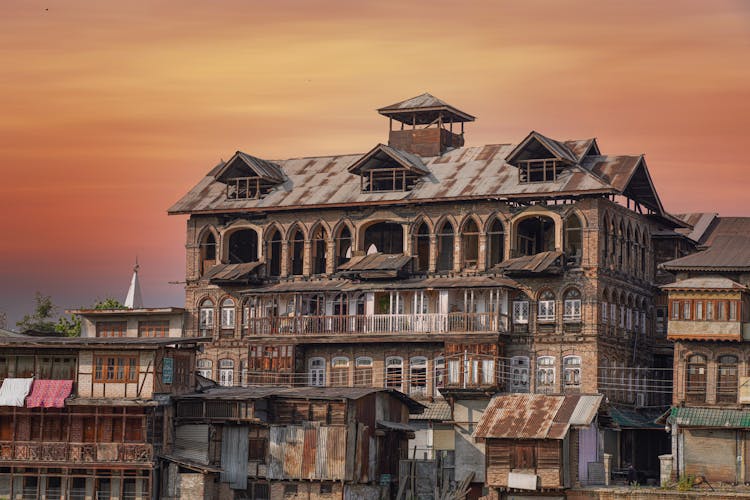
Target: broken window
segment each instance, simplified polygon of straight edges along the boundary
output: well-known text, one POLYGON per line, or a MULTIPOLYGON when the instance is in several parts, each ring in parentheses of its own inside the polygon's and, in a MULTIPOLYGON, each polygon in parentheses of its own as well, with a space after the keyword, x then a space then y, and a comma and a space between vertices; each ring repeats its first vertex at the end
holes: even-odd
POLYGON ((277 277, 281 275, 282 237, 280 231, 276 229, 274 229, 266 244, 266 268, 269 276, 273 277, 277 277))
POLYGON ((300 229, 296 228, 292 236, 291 266, 291 274, 298 276, 302 275, 304 271, 304 235, 300 229))
POLYGON ((706 358, 701 355, 693 355, 688 358, 687 367, 686 396, 687 402, 700 403, 706 402, 706 358))
POLYGON ((326 272, 327 254, 327 239, 325 231, 322 227, 318 227, 313 233, 311 240, 312 262, 312 274, 323 274, 326 272))
POLYGON ((564 168, 564 164, 560 161, 556 159, 533 159, 529 160, 518 161, 517 164, 519 171, 519 182, 523 183, 546 182, 555 181, 564 168))
POLYGON ((567 264, 571 266, 577 266, 581 264, 582 250, 582 226, 579 217, 573 213, 564 221, 565 252, 567 264))
POLYGON ((542 356, 537 358, 537 392, 544 393, 549 393, 554 392, 555 378, 555 359, 551 356, 542 356))
POLYGON ((348 227, 345 224, 340 231, 338 236, 336 239, 336 260, 338 266, 349 261, 352 256, 352 240, 351 233, 348 227))
POLYGON ((438 248, 437 271, 453 271, 454 245, 454 231, 452 225, 446 220, 438 230, 437 238, 438 248))
POLYGON ((495 219, 491 225, 487 237, 487 267, 491 268, 504 260, 504 245, 505 241, 504 234, 504 229, 502 223, 499 219, 495 219))
POLYGON ((334 357, 331 361, 331 385, 334 387, 347 387, 349 384, 349 358, 345 357, 334 357))
POLYGON ((416 266, 418 271, 423 272, 429 271, 430 257, 430 233, 429 228, 426 222, 422 222, 419 226, 416 232, 414 246, 416 250, 416 266))
POLYGON ((717 361, 718 366, 717 391, 717 402, 722 403, 736 403, 738 390, 738 358, 733 355, 721 355, 717 361))
POLYGON ((427 387, 427 357, 412 357, 409 364, 410 373, 409 382, 409 388, 410 394, 425 394, 427 387))
POLYGON ((513 322, 516 324, 528 324, 529 318, 529 300, 517 300, 513 302, 513 322))
POLYGON ((554 232, 555 228, 554 222, 551 218, 543 216, 535 216, 522 220, 517 227, 517 249, 518 255, 532 255, 547 251, 553 251, 555 248, 555 236, 554 232))
POLYGON ((364 239, 364 249, 368 255, 373 253, 396 254, 403 254, 403 228, 400 223, 390 222, 380 222, 370 226, 365 230, 364 239))
POLYGON ((462 258, 463 256, 462 268, 469 269, 474 269, 477 267, 479 251, 479 230, 476 223, 472 218, 465 223, 461 236, 462 242, 462 258))
POLYGON ((363 171, 361 177, 361 188, 363 192, 373 192, 404 191, 411 190, 419 177, 414 173, 404 168, 377 168, 363 171))
POLYGON ((229 238, 228 249, 228 260, 230 264, 246 263, 258 261, 258 237, 256 232, 251 229, 244 229, 233 232, 229 238))

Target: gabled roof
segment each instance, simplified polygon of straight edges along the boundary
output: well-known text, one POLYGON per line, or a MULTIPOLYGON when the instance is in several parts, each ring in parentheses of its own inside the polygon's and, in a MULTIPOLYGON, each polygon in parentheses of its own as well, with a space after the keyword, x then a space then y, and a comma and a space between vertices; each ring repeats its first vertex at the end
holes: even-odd
POLYGON ((276 184, 284 182, 285 176, 281 168, 275 163, 255 157, 238 150, 229 160, 222 165, 215 167, 213 175, 215 179, 221 182, 234 178, 241 177, 257 176, 269 182, 276 184))
POLYGON ((412 123, 412 119, 416 118, 416 124, 422 125, 431 123, 436 119, 438 114, 442 113, 446 121, 450 120, 454 122, 467 122, 474 121, 475 117, 456 108, 442 100, 428 93, 424 93, 415 97, 386 106, 378 109, 378 113, 404 123, 412 123), (416 117, 413 116, 417 113, 416 117))
POLYGON ((643 155, 613 156, 605 156, 589 155, 582 159, 581 166, 599 177, 617 189, 620 194, 626 195, 660 214, 664 214, 664 210, 650 175, 643 155))
POLYGON ((668 270, 692 270, 715 271, 721 272, 750 270, 750 217, 719 217, 712 220, 709 226, 701 237, 701 244, 708 247, 707 249, 661 264, 662 268, 668 270))
POLYGON ((506 157, 506 161, 511 164, 514 164, 516 160, 525 160, 524 155, 528 155, 529 148, 534 144, 538 144, 545 148, 554 157, 560 160, 573 164, 578 163, 579 158, 572 152, 566 144, 547 137, 535 131, 531 131, 506 157))
POLYGON ((568 432, 570 426, 588 426, 593 422, 602 400, 603 395, 572 395, 568 396, 536 394, 498 394, 493 397, 481 417, 473 436, 477 438, 508 439, 564 439, 568 432))
POLYGON ((691 278, 664 285, 660 288, 668 290, 725 290, 748 291, 747 287, 730 279, 718 276, 701 277, 691 278))
POLYGON ((575 155, 579 162, 586 156, 593 155, 601 155, 597 142, 595 138, 589 138, 591 139, 577 140, 569 140, 563 141, 563 145, 565 146, 575 155))
POLYGON ((698 212, 694 213, 675 214, 676 217, 692 227, 678 230, 679 233, 684 235, 695 242, 700 242, 707 233, 712 224, 718 219, 718 213, 705 213, 698 212))
POLYGON ((382 166, 392 166, 394 162, 413 173, 420 175, 425 175, 429 173, 421 159, 415 155, 383 144, 379 144, 367 153, 366 153, 358 160, 348 167, 348 171, 356 174, 382 166))

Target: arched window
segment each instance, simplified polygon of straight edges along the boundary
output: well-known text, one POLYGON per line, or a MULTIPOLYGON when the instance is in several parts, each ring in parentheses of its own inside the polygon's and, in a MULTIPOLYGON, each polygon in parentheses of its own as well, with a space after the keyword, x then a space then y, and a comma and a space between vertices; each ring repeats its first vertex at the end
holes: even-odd
POLYGON ((464 225, 461 235, 462 247, 462 268, 467 269, 474 269, 477 267, 479 254, 479 230, 477 224, 473 219, 469 219, 464 225))
POLYGON ((309 368, 308 372, 309 376, 309 380, 308 382, 310 386, 324 387, 326 379, 325 372, 325 359, 318 357, 309 359, 309 368))
POLYGON ((203 377, 210 379, 212 379, 212 361, 207 359, 198 359, 196 363, 198 374, 203 377))
POLYGON ((235 304, 234 300, 230 298, 227 298, 222 301, 221 306, 221 326, 222 330, 230 330, 234 329, 235 325, 235 304))
POLYGON ((563 297, 564 303, 563 319, 567 322, 580 322, 582 317, 582 307, 581 294, 579 290, 575 288, 570 288, 565 293, 563 297))
POLYGON ((517 225, 516 247, 518 256, 525 255, 532 255, 547 251, 553 251, 555 248, 555 225, 552 218, 545 216, 536 216, 522 219, 517 225))
POLYGON ((200 244, 201 274, 205 273, 208 269, 216 263, 216 240, 213 232, 207 231, 200 244))
POLYGON ((354 383, 355 387, 373 387, 373 359, 370 357, 359 357, 355 360, 354 383))
POLYGON ((401 357, 393 356, 386 357, 386 368, 385 372, 386 386, 388 388, 393 388, 402 391, 403 385, 403 360, 401 357))
POLYGON ((564 380, 565 389, 580 388, 581 380, 581 356, 567 356, 563 358, 564 380))
POLYGON ((311 239, 312 261, 312 274, 318 275, 326 273, 327 255, 327 236, 323 227, 319 226, 314 231, 311 239))
POLYGON ((510 359, 511 368, 510 392, 521 393, 525 393, 529 392, 529 358, 525 356, 515 356, 510 359))
POLYGON ((336 239, 336 251, 337 261, 336 259, 337 266, 348 262, 352 256, 352 237, 348 226, 343 225, 336 239))
POLYGON ((438 231, 437 238, 438 248, 437 271, 449 271, 453 270, 454 256, 454 231, 452 225, 446 220, 440 227, 438 231))
POLYGON ((422 222, 418 227, 415 236, 414 248, 415 248, 417 270, 421 272, 425 272, 429 271, 430 257, 430 233, 429 228, 426 222, 422 222))
POLYGON ((366 228, 364 235, 364 242, 363 250, 368 254, 379 252, 386 254, 403 254, 403 226, 399 223, 387 221, 374 224, 366 228))
POLYGON ((601 226, 602 230, 602 242, 601 265, 606 266, 609 255, 610 240, 609 229, 609 224, 607 215, 605 213, 603 220, 603 222, 601 226))
POLYGON ((495 218, 489 228, 489 231, 487 237, 487 267, 491 268, 504 260, 505 242, 505 238, 503 224, 499 219, 495 218))
POLYGON ((736 403, 738 390, 738 358, 733 355, 723 355, 718 357, 717 368, 718 373, 717 382, 717 402, 722 403, 736 403))
POLYGON ((201 303, 199 309, 199 328, 202 336, 210 336, 214 326, 214 303, 209 299, 204 299, 201 303))
POLYGON ((528 297, 524 295, 518 295, 513 301, 512 307, 512 311, 513 323, 516 325, 525 324, 529 324, 529 311, 530 307, 528 297))
POLYGON ((699 355, 691 355, 687 361, 686 384, 686 398, 688 402, 701 403, 705 403, 706 399, 706 381, 707 369, 705 356, 699 355))
POLYGON ((230 359, 223 359, 219 361, 219 385, 229 387, 233 386, 234 374, 234 361, 230 359))
POLYGON ((632 265, 633 261, 632 250, 632 230, 629 222, 626 230, 625 245, 625 265, 623 270, 628 272, 628 273, 632 272, 632 265))
POLYGON ((296 228, 292 234, 291 243, 291 250, 290 254, 291 262, 291 274, 297 276, 303 275, 304 269, 304 235, 300 228, 296 228))
POLYGON ((540 294, 538 302, 538 313, 537 318, 539 322, 555 322, 555 296, 551 291, 546 290, 540 294))
POLYGON ((249 229, 242 229, 234 232, 230 235, 228 245, 228 263, 233 264, 254 262, 258 260, 258 236, 255 230, 249 229))
POLYGON ((334 357, 331 361, 331 385, 335 387, 347 387, 349 384, 349 368, 350 366, 349 357, 334 357))
POLYGON ((618 270, 623 272, 626 271, 624 262, 625 256, 626 236, 624 223, 622 220, 619 225, 618 232, 618 270))
POLYGON ((581 262, 583 245, 582 242, 582 225, 578 215, 572 214, 565 219, 564 224, 565 253, 567 264, 573 266, 579 266, 581 262))
POLYGON ((272 277, 277 277, 281 275, 282 243, 281 231, 274 229, 266 244, 266 262, 268 275, 272 277))
POLYGON ((409 378, 409 394, 426 394, 427 388, 427 357, 418 356, 410 359, 409 366, 410 375, 409 378))
POLYGON ((445 359, 443 356, 435 357, 434 364, 434 381, 433 394, 436 396, 440 396, 439 389, 445 388, 445 359))
POLYGON ((537 358, 537 369, 536 373, 537 387, 537 392, 544 393, 552 393, 555 389, 555 358, 551 356, 542 356, 537 358))

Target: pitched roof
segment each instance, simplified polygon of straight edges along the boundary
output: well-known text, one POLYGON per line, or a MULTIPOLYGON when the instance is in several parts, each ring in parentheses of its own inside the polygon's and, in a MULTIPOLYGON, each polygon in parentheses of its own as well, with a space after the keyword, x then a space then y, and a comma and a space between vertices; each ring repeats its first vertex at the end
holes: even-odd
POLYGON ((676 424, 680 426, 687 427, 726 428, 732 429, 745 428, 750 428, 750 410, 727 409, 717 408, 673 407, 667 419, 669 423, 676 424))
POLYGON ((690 228, 681 229, 677 231, 698 243, 699 243, 712 224, 718 217, 718 213, 704 213, 698 212, 694 213, 675 214, 676 217, 682 220, 691 226, 690 228))
POLYGON ((348 167, 348 171, 354 173, 358 174, 365 170, 376 168, 378 164, 391 163, 395 162, 404 168, 419 175, 424 175, 429 173, 419 156, 382 144, 378 144, 374 148, 348 167))
POLYGON ((204 278, 212 282, 245 281, 252 280, 256 275, 257 268, 264 264, 262 261, 253 261, 255 262, 231 264, 219 264, 212 267, 205 273, 204 278))
POLYGON ((438 112, 442 112, 445 118, 452 120, 454 122, 463 122, 474 121, 475 117, 458 109, 444 101, 428 93, 424 93, 417 96, 377 109, 379 114, 391 117, 396 120, 406 123, 412 123, 412 119, 416 118, 416 124, 425 124, 430 123, 436 119, 438 112), (435 113, 427 113, 430 111, 435 111, 435 113), (418 113, 415 118, 414 113, 418 113))
POLYGON ((474 438, 513 439, 564 439, 571 425, 582 426, 590 425, 596 415, 603 397, 599 395, 572 395, 568 396, 536 394, 498 394, 491 399, 480 420, 474 433, 474 438))
MULTIPOLYGON (((419 158, 428 173, 409 191, 361 193, 360 177, 349 172, 349 168, 363 157, 358 154, 354 155, 296 158, 276 162, 285 173, 287 179, 260 199, 227 199, 226 186, 211 175, 206 176, 192 189, 168 210, 170 214, 287 210, 302 208, 368 206, 397 203, 423 203, 429 201, 496 198, 503 199, 520 199, 571 194, 609 193, 614 194, 622 191, 595 172, 585 168, 574 167, 563 170, 555 181, 535 183, 520 183, 517 168, 505 162, 505 157, 514 148, 506 143, 483 146, 460 148, 447 151, 441 156, 419 158)), ((629 178, 638 163, 638 157, 596 157, 600 163, 608 165, 610 174, 622 178, 629 178)))
POLYGON ((536 131, 532 131, 506 156, 506 161, 513 163, 516 158, 524 152, 529 145, 536 142, 541 145, 557 158, 568 162, 574 164, 578 162, 578 158, 565 143, 552 139, 536 131))
POLYGON ((452 421, 452 412, 449 404, 443 400, 438 400, 436 401, 424 403, 426 407, 424 411, 420 414, 410 415, 410 420, 421 420, 444 421, 452 421))
POLYGON ((729 290, 748 291, 747 287, 730 279, 718 276, 701 277, 691 278, 664 285, 660 288, 670 290, 729 290))
POLYGON ((704 270, 721 271, 744 270, 750 269, 750 217, 720 217, 712 221, 710 226, 701 237, 701 244, 708 247, 708 249, 663 263, 662 267, 667 270, 704 270))
POLYGON ((503 270, 506 274, 523 274, 528 273, 533 274, 537 274, 549 272, 558 272, 562 270, 562 263, 559 261, 563 254, 561 251, 547 251, 531 255, 507 259, 495 265, 493 269, 503 270))
POLYGON ((280 183, 284 181, 285 177, 283 172, 277 164, 248 154, 238 150, 228 161, 214 168, 213 175, 217 180, 224 180, 235 177, 244 177, 254 175, 273 183, 280 183))

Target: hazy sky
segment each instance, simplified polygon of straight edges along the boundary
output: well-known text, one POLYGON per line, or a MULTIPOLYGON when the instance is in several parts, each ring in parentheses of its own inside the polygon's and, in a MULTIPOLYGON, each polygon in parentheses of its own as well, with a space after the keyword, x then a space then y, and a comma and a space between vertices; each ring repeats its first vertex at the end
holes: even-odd
POLYGON ((165 210, 217 163, 239 149, 267 159, 363 151, 387 139, 387 122, 374 109, 428 91, 479 118, 467 127, 467 145, 520 141, 532 128, 558 139, 597 137, 603 153, 644 154, 667 211, 718 211, 726 215, 750 215, 746 205, 750 106, 750 3, 741 1, 462 1, 203 1, 3 0, 0 4, 0 218, 0 310, 6 310, 11 325, 32 306, 34 291, 50 294, 61 307, 82 306, 109 295, 124 300, 135 255, 139 256, 145 305, 183 305, 182 286, 167 283, 184 279, 184 217, 168 217, 165 210))

